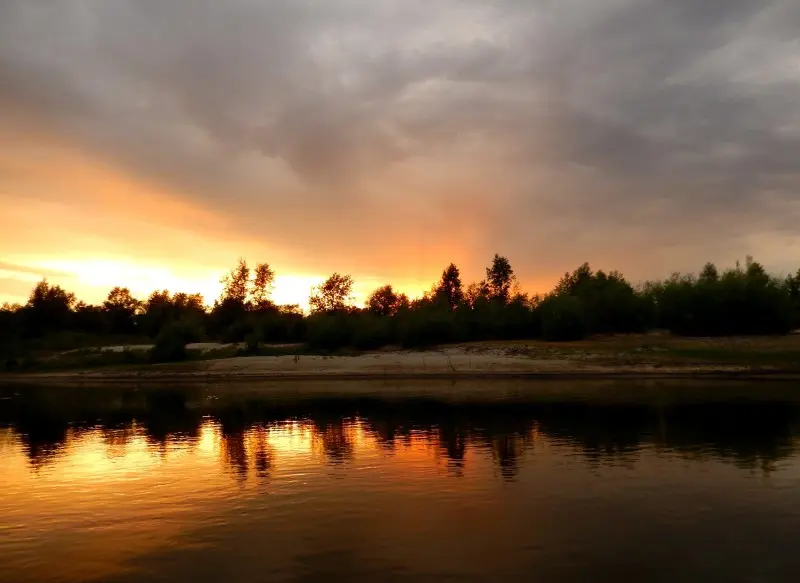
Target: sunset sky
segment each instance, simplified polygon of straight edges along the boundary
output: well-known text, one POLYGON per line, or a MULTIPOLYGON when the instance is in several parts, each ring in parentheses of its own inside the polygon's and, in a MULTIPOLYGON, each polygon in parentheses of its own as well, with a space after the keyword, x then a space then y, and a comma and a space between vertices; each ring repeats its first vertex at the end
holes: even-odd
POLYGON ((309 288, 334 271, 353 274, 358 297, 386 282, 414 295, 428 288, 451 260, 461 266, 465 281, 478 279, 495 251, 509 256, 525 290, 545 292, 560 274, 587 260, 599 268, 622 270, 632 281, 700 268, 707 259, 728 265, 750 253, 777 274, 800 268, 800 13, 796 0, 326 0, 1 0, 0 19, 0 302, 24 302, 33 284, 44 275, 90 301, 100 301, 113 285, 125 285, 142 297, 157 288, 203 293, 210 302, 219 293, 219 277, 241 257, 270 263, 278 274, 276 301, 305 304, 309 288))

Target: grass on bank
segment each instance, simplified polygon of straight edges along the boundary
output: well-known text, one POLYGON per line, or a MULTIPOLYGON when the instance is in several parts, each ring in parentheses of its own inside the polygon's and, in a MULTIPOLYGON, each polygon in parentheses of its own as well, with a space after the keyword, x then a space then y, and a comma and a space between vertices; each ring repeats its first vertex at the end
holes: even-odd
MULTIPOLYGON (((490 341, 441 346, 433 350, 471 354, 491 354, 538 360, 563 360, 569 362, 587 362, 612 368, 642 365, 667 366, 727 365, 732 366, 800 371, 800 335, 769 337, 685 338, 662 334, 600 336, 574 342, 522 341, 490 341)), ((370 352, 350 349, 333 352, 313 349, 304 344, 269 345, 253 341, 204 350, 187 350, 181 338, 164 336, 151 349, 133 348, 116 351, 91 348, 62 352, 42 351, 19 357, 5 369, 12 373, 73 371, 106 368, 129 370, 169 363, 170 370, 182 370, 181 362, 194 368, 195 363, 238 357, 298 356, 302 355, 355 356, 370 352)))
POLYGON ((690 338, 673 336, 668 334, 632 334, 599 336, 584 340, 568 342, 521 341, 478 342, 461 345, 466 352, 482 352, 493 350, 509 356, 518 356, 536 359, 563 359, 573 361, 586 361, 609 366, 643 365, 647 364, 666 366, 713 364, 737 366, 779 368, 785 370, 800 370, 800 335, 690 338))
POLYGON ((334 351, 325 351, 312 349, 303 344, 253 345, 242 343, 213 348, 187 349, 185 345, 166 346, 157 344, 151 347, 135 345, 119 350, 104 349, 100 347, 85 348, 63 352, 37 351, 18 356, 5 363, 5 372, 12 373, 63 372, 110 368, 108 369, 128 370, 167 365, 174 369, 182 364, 191 365, 196 363, 240 357, 269 357, 311 355, 328 356, 355 356, 364 352, 348 349, 334 351))

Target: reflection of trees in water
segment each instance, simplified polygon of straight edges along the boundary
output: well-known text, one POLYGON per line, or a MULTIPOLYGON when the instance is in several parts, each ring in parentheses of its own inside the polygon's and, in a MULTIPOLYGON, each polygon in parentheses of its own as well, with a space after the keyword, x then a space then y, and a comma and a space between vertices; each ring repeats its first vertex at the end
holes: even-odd
POLYGON ((185 391, 121 389, 26 389, 10 397, 0 388, 0 424, 12 427, 34 469, 44 466, 68 450, 70 441, 79 439, 82 431, 100 430, 109 456, 123 455, 132 436, 142 434, 153 449, 164 453, 169 445, 197 442, 204 417, 219 425, 222 462, 242 481, 252 473, 259 478, 267 478, 274 460, 269 444, 269 426, 290 419, 301 419, 311 429, 313 442, 331 463, 341 463, 354 457, 356 420, 378 446, 388 451, 417 442, 436 448, 447 460, 455 476, 464 469, 469 449, 488 451, 504 478, 513 479, 525 450, 533 445, 534 435, 541 435, 552 442, 580 449, 592 464, 630 463, 645 444, 686 456, 730 460, 741 467, 771 469, 777 462, 794 454, 800 427, 798 408, 795 404, 776 402, 687 403, 670 406, 625 405, 619 404, 591 405, 577 402, 549 403, 498 403, 474 405, 455 405, 429 400, 385 402, 379 399, 338 399, 271 402, 266 398, 237 401, 232 397, 222 404, 185 391))
POLYGON ((580 448, 591 463, 605 464, 625 462, 640 449, 643 443, 652 440, 652 431, 648 429, 651 425, 653 410, 647 407, 624 404, 600 407, 573 402, 568 403, 551 403, 541 407, 537 414, 537 431, 557 442, 580 448))
POLYGON ((103 427, 101 433, 103 442, 106 447, 106 455, 112 459, 125 457, 127 447, 131 440, 136 434, 136 428, 132 425, 113 426, 103 427))
POLYGON ((775 402, 720 402, 716 403, 688 403, 657 408, 629 405, 595 407, 575 403, 549 405, 537 413, 538 429, 552 439, 579 447, 592 462, 606 464, 619 460, 628 460, 646 444, 652 444, 661 450, 670 451, 693 457, 725 459, 747 468, 761 467, 768 469, 777 461, 794 455, 800 420, 800 412, 795 404, 775 402))
MULTIPOLYGON (((59 406, 58 399, 48 398, 46 394, 37 399, 35 388, 28 393, 26 388, 16 391, 2 386, 0 394, 0 425, 11 426, 17 435, 23 450, 33 468, 37 469, 46 465, 55 459, 64 451, 72 418, 59 406)), ((81 418, 73 419, 78 424, 81 418)))
POLYGON ((516 476, 518 469, 518 462, 524 450, 531 442, 524 437, 519 435, 503 435, 492 438, 492 451, 493 457, 505 479, 512 479, 516 476))
POLYGON ((68 428, 67 424, 56 423, 50 424, 43 419, 40 423, 24 424, 15 428, 19 433, 21 443, 32 467, 38 469, 53 461, 66 450, 65 446, 67 439, 68 428))
POLYGON ((714 405, 677 406, 664 412, 664 433, 659 436, 658 445, 665 449, 694 455, 731 459, 737 466, 747 468, 760 468, 767 472, 773 469, 776 463, 793 455, 796 451, 797 439, 800 435, 800 421, 797 409, 784 403, 730 403, 714 405))
POLYGON ((225 466, 232 470, 238 480, 242 481, 246 480, 249 470, 249 464, 247 450, 245 443, 245 435, 244 430, 240 428, 232 429, 223 425, 221 433, 221 447, 223 462, 225 466))
POLYGON ((272 462, 272 452, 268 442, 269 436, 268 428, 264 422, 253 421, 253 416, 241 409, 227 408, 218 414, 221 445, 221 452, 223 464, 236 476, 238 481, 242 482, 246 481, 253 467, 257 478, 262 479, 268 478, 272 462))
POLYGON ((250 431, 250 439, 252 446, 255 471, 258 478, 263 479, 268 478, 272 463, 272 451, 269 445, 269 431, 263 426, 259 426, 250 431))
POLYGON ((379 420, 374 422, 371 427, 374 437, 379 446, 383 449, 390 452, 394 452, 397 445, 398 438, 402 437, 400 431, 401 428, 391 419, 379 420))
POLYGON ((310 424, 312 428, 312 443, 319 443, 326 459, 332 464, 340 464, 351 459, 355 449, 350 433, 354 430, 353 423, 343 418, 329 418, 317 415, 310 419, 310 424))
POLYGON ((514 415, 509 407, 499 410, 453 406, 431 403, 429 407, 416 406, 403 417, 403 410, 386 410, 387 414, 396 416, 387 421, 380 417, 380 412, 370 411, 365 419, 365 428, 379 442, 385 441, 384 428, 391 425, 395 436, 407 436, 409 446, 412 440, 423 441, 436 448, 447 460, 452 475, 461 476, 466 463, 467 452, 472 447, 490 452, 504 478, 511 479, 516 475, 518 462, 525 450, 533 444, 534 421, 531 417, 514 415))
POLYGON ((463 468, 467 449, 468 435, 464 430, 455 426, 448 425, 439 428, 438 435, 438 442, 440 450, 447 458, 451 467, 459 470, 463 468))
POLYGON ((167 445, 180 443, 191 444, 195 443, 200 431, 201 416, 197 411, 187 408, 186 396, 182 393, 177 391, 167 391, 157 392, 145 393, 144 402, 144 409, 136 419, 142 423, 148 444, 160 451, 162 455, 166 455, 167 445))

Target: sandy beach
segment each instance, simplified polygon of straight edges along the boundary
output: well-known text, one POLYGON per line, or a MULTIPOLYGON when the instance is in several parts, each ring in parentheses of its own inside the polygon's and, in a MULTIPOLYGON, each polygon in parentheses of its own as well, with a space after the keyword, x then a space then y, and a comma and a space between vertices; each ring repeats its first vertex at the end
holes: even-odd
MULTIPOLYGON (((244 356, 155 365, 137 365, 77 370, 32 372, 18 375, 5 375, 1 380, 40 380, 44 379, 114 381, 150 379, 166 381, 180 379, 188 381, 254 379, 291 380, 366 379, 514 378, 627 377, 740 377, 799 377, 796 370, 778 363, 694 358, 684 358, 677 350, 717 350, 717 341, 653 340, 628 336, 577 343, 556 345, 532 342, 496 342, 453 345, 425 351, 392 350, 349 355, 324 355, 244 356)), ((786 347, 787 342, 795 345, 796 339, 785 339, 779 344, 754 344, 747 339, 725 345, 737 354, 751 354, 756 348, 762 352, 786 347)))

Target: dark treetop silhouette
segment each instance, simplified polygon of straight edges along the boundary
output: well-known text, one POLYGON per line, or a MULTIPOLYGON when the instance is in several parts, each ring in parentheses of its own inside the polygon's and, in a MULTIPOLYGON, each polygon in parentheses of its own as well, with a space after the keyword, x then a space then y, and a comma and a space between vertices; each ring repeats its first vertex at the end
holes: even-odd
POLYGON ((457 341, 532 338, 555 340, 577 340, 593 334, 641 332, 658 327, 679 335, 702 336, 785 334, 800 324, 800 272, 782 279, 771 275, 752 259, 720 272, 713 264, 705 265, 699 275, 679 274, 633 287, 619 272, 594 271, 587 263, 564 275, 551 292, 543 296, 521 293, 509 259, 495 254, 483 281, 471 283, 465 290, 458 267, 451 263, 430 291, 414 301, 387 285, 372 292, 363 309, 352 305, 352 276, 336 273, 312 291, 307 316, 296 306, 277 306, 270 298, 275 273, 266 262, 251 270, 244 258, 222 279, 223 292, 209 309, 200 295, 155 290, 146 301, 138 301, 127 288, 115 287, 101 306, 79 303, 73 294, 44 280, 37 284, 25 306, 5 304, 0 311, 0 366, 8 371, 20 367, 20 357, 35 351, 73 348, 115 342, 154 340, 153 361, 178 360, 186 356, 185 344, 204 339, 246 343, 252 351, 261 343, 305 343, 313 349, 329 350, 347 347, 370 349, 386 345, 414 347, 457 341))

